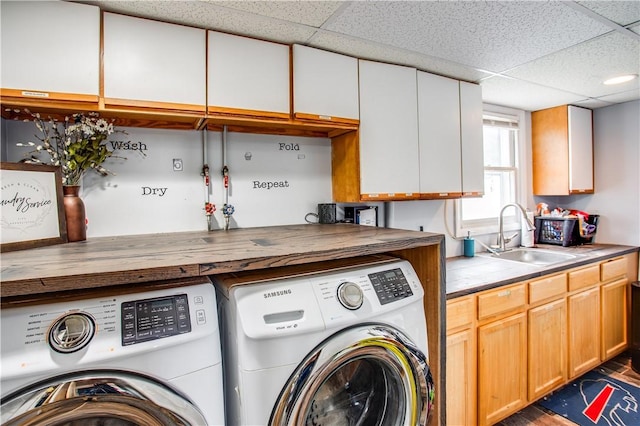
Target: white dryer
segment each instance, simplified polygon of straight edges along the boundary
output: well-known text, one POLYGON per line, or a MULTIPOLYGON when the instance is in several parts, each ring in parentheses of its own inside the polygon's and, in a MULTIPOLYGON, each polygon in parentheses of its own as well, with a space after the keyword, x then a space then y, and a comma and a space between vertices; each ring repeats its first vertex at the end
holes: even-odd
POLYGON ((1 421, 2 425, 50 425, 54 424, 111 425, 221 425, 225 423, 220 341, 214 287, 207 277, 152 283, 139 289, 129 288, 84 292, 53 301, 49 299, 8 304, 4 302, 1 312, 1 361, 0 383, 2 394, 1 421))
POLYGON ((217 288, 225 367, 226 409, 228 425, 420 425, 427 423, 434 399, 434 386, 428 363, 427 333, 423 303, 423 288, 411 264, 403 260, 378 257, 360 259, 349 266, 333 263, 269 270, 262 275, 251 272, 218 276, 213 280, 217 288))

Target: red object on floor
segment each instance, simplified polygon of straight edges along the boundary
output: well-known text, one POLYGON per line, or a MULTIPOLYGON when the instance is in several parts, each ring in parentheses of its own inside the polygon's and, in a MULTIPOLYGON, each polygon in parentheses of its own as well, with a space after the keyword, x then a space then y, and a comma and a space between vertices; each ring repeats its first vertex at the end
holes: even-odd
POLYGON ((597 423, 604 409, 612 394, 615 389, 607 383, 594 399, 586 408, 583 412, 584 415, 591 420, 594 424, 597 423))

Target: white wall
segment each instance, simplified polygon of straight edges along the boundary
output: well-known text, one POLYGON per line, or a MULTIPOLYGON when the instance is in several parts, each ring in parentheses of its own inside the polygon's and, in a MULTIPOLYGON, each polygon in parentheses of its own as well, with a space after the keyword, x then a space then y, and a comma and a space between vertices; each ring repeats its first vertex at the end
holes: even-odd
POLYGON ((640 246, 640 101, 633 101, 594 110, 594 153, 595 193, 591 195, 579 195, 564 197, 539 197, 538 201, 546 201, 551 207, 556 206, 584 211, 600 215, 596 238, 596 242, 640 246))
MULTIPOLYGON (((90 175, 85 180, 82 194, 86 204, 89 222, 88 237, 207 229, 204 210, 205 189, 200 175, 202 167, 202 132, 128 128, 127 140, 142 142, 147 146, 146 157, 135 151, 121 151, 126 161, 111 160, 107 165, 118 175, 106 178, 90 175), (168 189, 164 196, 143 195, 143 187, 168 189), (175 173, 172 169, 172 158, 183 158, 185 171, 175 173)), ((237 208, 231 220, 233 228, 303 223, 306 212, 316 212, 316 203, 331 202, 330 140, 326 139, 228 133, 228 162, 232 175, 229 201, 237 208), (288 188, 266 189, 255 188, 255 181, 289 181, 288 188), (251 160, 244 159, 247 152, 252 153, 251 160), (281 149, 282 142, 293 149, 281 149)), ((525 197, 527 207, 533 210, 536 202, 545 201, 551 205, 581 210, 601 215, 596 242, 640 245, 640 100, 594 110, 595 194, 564 197, 532 197, 530 187, 525 197)), ((448 236, 445 225, 445 209, 449 226, 453 228, 453 201, 436 200, 381 203, 368 203, 378 206, 380 225, 391 224, 397 228, 441 233, 446 235, 446 257, 462 256, 462 243, 448 236)), ((220 229, 225 225, 220 211, 224 200, 220 172, 222 167, 221 148, 221 133, 209 132, 207 147, 211 178, 210 200, 218 206, 213 227, 220 229)), ((2 147, 3 161, 20 161, 23 153, 14 145, 34 134, 33 124, 2 120, 2 147)), ((486 244, 495 244, 496 235, 474 236, 486 244)), ((525 174, 530 175, 530 135, 525 142, 528 156, 525 174)), ((343 215, 339 205, 338 218, 343 215)))
MULTIPOLYGON (((114 134, 110 140, 130 141, 139 145, 143 150, 119 150, 114 154, 127 159, 109 158, 104 166, 115 172, 115 176, 102 177, 92 172, 85 174, 81 192, 86 208, 88 222, 87 237, 91 237, 207 230, 204 205, 207 192, 201 175, 203 164, 203 132, 189 131, 134 128, 124 128, 128 135, 114 134), (183 171, 173 171, 173 161, 176 157, 183 160, 183 171)), ((317 203, 331 202, 331 148, 329 139, 278 136, 236 133, 228 133, 227 163, 230 170, 230 188, 228 202, 236 208, 231 218, 231 227, 250 227, 305 223, 305 213, 316 211, 317 203), (280 187, 268 187, 270 182, 282 183, 280 187)), ((225 200, 222 182, 222 134, 218 132, 207 132, 207 162, 210 168, 211 184, 209 189, 210 199, 216 206, 214 229, 224 228, 224 221, 221 210, 225 200)), ((17 142, 37 141, 32 138, 37 132, 33 123, 2 120, 2 143, 3 161, 19 162, 28 150, 16 146, 17 142)))

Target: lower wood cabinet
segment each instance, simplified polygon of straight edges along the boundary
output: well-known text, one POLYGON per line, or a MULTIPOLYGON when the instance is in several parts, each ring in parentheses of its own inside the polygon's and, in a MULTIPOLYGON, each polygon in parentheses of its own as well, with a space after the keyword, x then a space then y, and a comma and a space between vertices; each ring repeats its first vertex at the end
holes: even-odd
POLYGON ((476 364, 475 329, 468 329, 447 336, 446 349, 447 353, 446 360, 446 416, 448 425, 476 425, 476 364))
POLYGON ((527 336, 527 316, 524 312, 478 327, 478 425, 491 425, 522 408, 527 405, 527 352, 526 348, 527 336))
POLYGON ((512 414, 625 350, 628 346, 629 283, 638 279, 638 252, 627 255, 540 277, 528 282, 515 284, 476 293, 447 301, 446 407, 447 425, 456 426, 495 424, 512 414))
POLYGON ((534 401, 565 383, 567 379, 567 347, 566 343, 567 331, 567 319, 566 297, 531 309, 528 313, 528 395, 529 401, 534 401))
POLYGON ((568 297, 568 323, 569 379, 571 379, 584 373, 596 366, 600 364, 600 290, 599 285, 572 295, 568 297))
POLYGON ((628 281, 625 277, 612 282, 601 287, 601 352, 602 361, 608 360, 622 352, 627 348, 628 342, 627 325, 628 327, 628 299, 629 290, 628 281))

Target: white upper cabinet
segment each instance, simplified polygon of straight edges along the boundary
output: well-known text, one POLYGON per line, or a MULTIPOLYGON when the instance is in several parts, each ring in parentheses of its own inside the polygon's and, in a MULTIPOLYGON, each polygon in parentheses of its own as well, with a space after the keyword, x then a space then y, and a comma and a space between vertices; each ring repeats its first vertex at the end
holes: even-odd
POLYGON ((569 142, 570 140, 569 159, 569 187, 575 193, 583 193, 593 192, 593 137, 592 110, 574 106, 568 106, 569 124, 569 142))
POLYGON ((358 59, 322 50, 299 45, 293 45, 293 107, 294 117, 298 119, 318 121, 355 122, 359 119, 358 80, 358 59))
POLYGON ((482 127, 482 102, 480 86, 418 71, 418 97, 420 156, 420 199, 458 198, 462 196, 483 196, 484 178, 482 127))
POLYGON ((194 111, 204 111, 206 100, 206 30, 104 12, 104 96, 106 105, 128 105, 194 111))
POLYGON ((290 114, 290 75, 289 46, 250 38, 210 31, 208 31, 208 112, 216 113, 289 119, 290 114))
POLYGON ((406 199, 417 198, 419 191, 419 164, 416 69, 364 60, 359 60, 360 132, 359 136, 360 168, 360 191, 362 200, 383 199, 406 199))
POLYGON ((66 2, 1 1, 0 5, 1 11, 1 69, 3 96, 7 95, 53 99, 61 99, 78 98, 70 95, 90 95, 96 103, 99 92, 100 50, 100 10, 96 6, 66 2), (8 93, 3 89, 15 89, 8 93))
POLYGON ((484 160, 483 137, 483 107, 481 86, 465 82, 460 82, 460 103, 462 170, 462 196, 482 196, 484 193, 484 160))
POLYGON ((460 110, 459 81, 419 71, 418 72, 418 100, 420 163, 420 192, 421 198, 455 198, 461 196, 462 180, 461 142, 460 135, 460 110))

